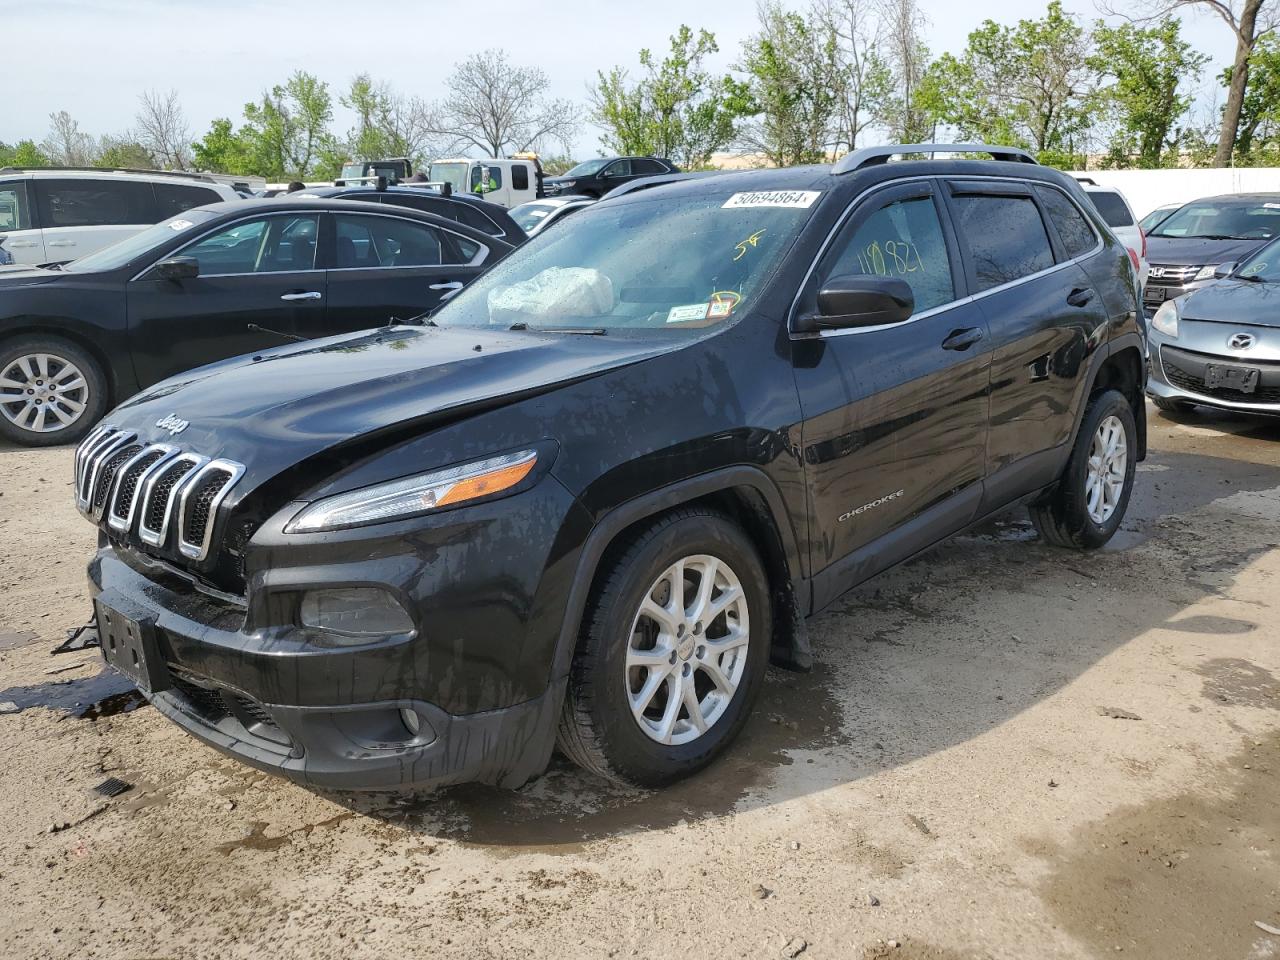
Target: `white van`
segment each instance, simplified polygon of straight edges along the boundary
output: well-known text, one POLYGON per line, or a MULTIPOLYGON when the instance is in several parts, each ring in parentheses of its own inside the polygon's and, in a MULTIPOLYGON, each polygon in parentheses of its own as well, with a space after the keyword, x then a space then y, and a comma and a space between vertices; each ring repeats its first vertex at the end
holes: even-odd
POLYGON ((448 183, 454 193, 480 194, 485 200, 510 208, 538 198, 540 194, 540 173, 536 160, 523 158, 481 159, 456 158, 436 161, 430 164, 428 179, 431 183, 448 183))
POLYGON ((17 264, 37 264, 70 261, 94 252, 192 207, 241 198, 236 190, 205 175, 196 174, 80 168, 5 168, 0 168, 0 246, 17 264))

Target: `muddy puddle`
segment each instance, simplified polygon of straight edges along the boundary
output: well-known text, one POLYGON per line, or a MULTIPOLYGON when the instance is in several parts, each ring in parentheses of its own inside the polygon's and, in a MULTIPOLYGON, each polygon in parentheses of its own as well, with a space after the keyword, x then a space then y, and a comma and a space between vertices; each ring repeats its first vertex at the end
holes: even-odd
POLYGON ((528 853, 571 854, 593 842, 620 834, 669 827, 679 823, 727 814, 749 794, 787 778, 790 765, 813 761, 793 757, 792 753, 832 748, 844 742, 840 709, 831 695, 832 672, 828 666, 818 662, 811 673, 800 674, 771 669, 752 715, 738 740, 711 768, 692 778, 657 792, 614 785, 581 770, 557 754, 544 776, 514 792, 476 784, 448 788, 432 795, 375 800, 333 798, 361 812, 412 829, 489 849, 494 855, 511 856, 528 853))
MULTIPOLYGON (((1123 808, 1079 832, 1070 847, 1028 845, 1033 852, 1051 861, 1052 873, 1039 892, 1065 931, 1100 955, 1173 960, 1280 957, 1280 938, 1262 931, 1257 922, 1280 927, 1280 859, 1276 855, 1280 829, 1280 734, 1265 738, 1244 740, 1240 751, 1213 765, 1195 788, 1151 803, 1123 808)), ((1207 667, 1204 695, 1212 701, 1226 695, 1238 703, 1278 707, 1276 681, 1264 669, 1223 663, 1207 667)))
POLYGON ((116 672, 103 667, 97 674, 87 677, 51 681, 26 686, 12 687, 0 691, 0 703, 9 702, 15 705, 18 711, 41 707, 61 712, 68 716, 93 720, 129 712, 147 703, 132 682, 116 672))

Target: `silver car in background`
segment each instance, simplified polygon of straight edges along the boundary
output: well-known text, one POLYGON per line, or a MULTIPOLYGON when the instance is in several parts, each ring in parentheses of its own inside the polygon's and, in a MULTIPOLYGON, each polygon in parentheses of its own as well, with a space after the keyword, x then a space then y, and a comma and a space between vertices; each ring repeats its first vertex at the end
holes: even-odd
POLYGON ((1215 270, 1216 281, 1195 291, 1162 303, 1149 323, 1150 375, 1146 392, 1159 409, 1176 412, 1197 404, 1251 413, 1280 415, 1280 238, 1276 238, 1239 264, 1223 263, 1215 270))

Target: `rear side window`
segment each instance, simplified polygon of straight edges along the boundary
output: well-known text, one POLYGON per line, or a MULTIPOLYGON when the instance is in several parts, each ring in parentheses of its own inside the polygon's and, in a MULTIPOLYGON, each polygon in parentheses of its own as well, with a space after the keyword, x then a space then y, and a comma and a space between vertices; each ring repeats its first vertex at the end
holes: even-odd
POLYGON ((1133 226, 1135 222, 1124 199, 1117 193, 1110 191, 1089 190, 1087 194, 1109 227, 1126 227, 1133 226))
POLYGON ((849 236, 831 267, 824 271, 824 278, 856 274, 865 274, 901 278, 912 288, 917 313, 945 304, 955 299, 953 280, 947 248, 934 200, 928 196, 894 200, 881 207, 860 223, 849 236))
POLYGON ((149 182, 123 180, 59 179, 36 180, 40 219, 44 228, 140 224, 151 224, 157 222, 152 186, 149 182))
POLYGON ((1036 191, 1044 205, 1047 213, 1056 228, 1065 248, 1068 258, 1076 258, 1089 252, 1097 245, 1097 238, 1084 216, 1070 199, 1060 191, 1047 187, 1035 187, 1036 191))
POLYGON ((338 269, 404 267, 467 263, 479 253, 480 247, 472 241, 439 231, 430 225, 389 217, 339 214, 335 216, 336 240, 336 260, 338 269))
POLYGON ((0 183, 0 232, 29 229, 33 226, 30 214, 26 182, 14 181, 7 183, 0 183))
POLYGON ((195 207, 220 202, 223 198, 215 191, 205 187, 183 184, 156 183, 154 186, 159 218, 165 219, 195 207))
POLYGON ((654 159, 639 158, 631 160, 631 167, 633 174, 653 174, 666 173, 667 169, 665 165, 654 159))
POLYGON ((450 211, 441 214, 452 218, 461 223, 490 235, 500 237, 505 234, 505 230, 480 210, 466 202, 451 202, 448 206, 450 211))
POLYGON ((971 255, 977 292, 1007 283, 1052 267, 1055 261, 1047 232, 1038 208, 1031 196, 958 195, 952 200, 957 216, 957 233, 971 255))
POLYGON ((529 187, 529 177, 528 168, 522 165, 512 166, 511 172, 512 188, 518 190, 527 190, 529 187))

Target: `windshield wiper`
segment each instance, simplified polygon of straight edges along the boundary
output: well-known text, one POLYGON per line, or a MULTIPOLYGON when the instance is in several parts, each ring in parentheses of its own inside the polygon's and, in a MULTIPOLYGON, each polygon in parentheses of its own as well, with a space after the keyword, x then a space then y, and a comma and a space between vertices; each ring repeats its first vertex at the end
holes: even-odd
POLYGON ((1181 238, 1184 239, 1200 239, 1223 240, 1229 240, 1244 239, 1230 235, 1222 235, 1210 234, 1208 235, 1192 235, 1181 238))
POLYGON ((1266 279, 1259 275, 1255 274, 1249 275, 1237 274, 1233 274, 1228 276, 1232 279, 1263 283, 1268 282, 1266 279))
POLYGON ((593 336, 605 336, 608 332, 606 328, 564 327, 538 327, 530 328, 526 322, 517 321, 507 329, 511 331, 521 331, 533 329, 537 333, 571 334, 593 336))
POLYGON ((307 342, 308 338, 264 327, 255 323, 248 323, 246 326, 248 330, 268 334, 283 339, 295 342, 307 342))

